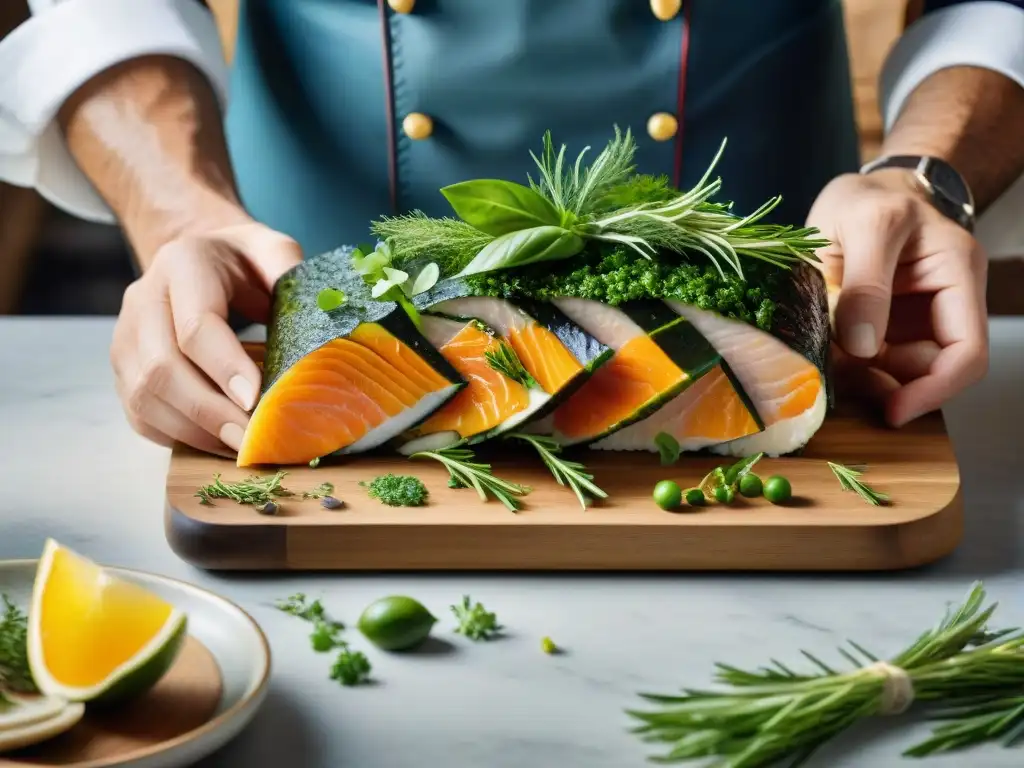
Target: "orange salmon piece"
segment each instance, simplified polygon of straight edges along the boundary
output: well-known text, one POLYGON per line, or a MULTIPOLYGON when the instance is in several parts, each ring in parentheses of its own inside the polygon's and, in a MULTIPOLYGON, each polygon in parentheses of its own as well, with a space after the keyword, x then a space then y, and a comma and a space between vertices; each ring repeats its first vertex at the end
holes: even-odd
POLYGON ((532 321, 523 328, 513 328, 509 331, 507 341, 520 359, 524 367, 548 394, 555 394, 582 371, 583 367, 553 332, 536 322, 532 321))

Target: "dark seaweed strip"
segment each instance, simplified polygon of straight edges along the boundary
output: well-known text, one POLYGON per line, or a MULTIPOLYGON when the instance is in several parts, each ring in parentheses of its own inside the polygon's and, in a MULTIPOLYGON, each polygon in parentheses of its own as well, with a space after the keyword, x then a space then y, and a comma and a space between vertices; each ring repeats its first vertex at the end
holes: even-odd
POLYGON ((674 312, 661 299, 639 299, 625 302, 619 305, 618 309, 626 314, 639 326, 650 335, 666 326, 676 323, 681 317, 674 312))
POLYGON ((613 350, 600 342, 573 321, 552 304, 525 299, 509 301, 518 307, 557 337, 581 365, 592 372, 612 358, 613 350))
POLYGON ((746 409, 757 425, 758 431, 764 431, 765 425, 756 408, 754 403, 745 390, 732 369, 724 358, 721 358, 721 366, 724 374, 727 378, 746 409))
POLYGON ((463 382, 457 372, 421 335, 407 314, 393 302, 381 302, 373 299, 363 279, 351 269, 350 260, 353 248, 345 246, 308 259, 282 276, 274 286, 273 307, 268 330, 262 389, 264 395, 290 367, 328 342, 349 336, 361 323, 377 322, 418 353, 440 374, 454 383, 463 382), (339 288, 346 294, 346 302, 337 309, 326 312, 317 307, 317 297, 322 288, 339 288))
POLYGON ((787 278, 776 282, 776 292, 773 298, 776 304, 771 333, 818 368, 824 376, 829 407, 834 406, 834 391, 830 351, 831 331, 827 295, 824 278, 818 270, 811 265, 799 264, 788 271, 787 278))

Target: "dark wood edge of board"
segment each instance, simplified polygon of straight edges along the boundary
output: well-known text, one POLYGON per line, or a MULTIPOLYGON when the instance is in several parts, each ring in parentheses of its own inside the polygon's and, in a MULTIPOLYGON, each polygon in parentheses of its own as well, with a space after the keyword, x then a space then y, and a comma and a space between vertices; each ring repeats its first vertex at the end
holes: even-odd
POLYGON ((223 526, 198 520, 180 511, 168 499, 165 512, 165 535, 173 552, 183 560, 199 568, 210 570, 279 569, 287 568, 287 531, 285 526, 257 525, 241 525, 223 526))
POLYGON ((746 527, 743 545, 721 543, 715 538, 722 529, 713 527, 647 526, 630 532, 633 554, 613 554, 621 548, 594 547, 595 537, 608 536, 607 531, 576 526, 535 526, 507 529, 490 526, 472 526, 450 529, 437 526, 410 526, 409 535, 417 537, 420 560, 385 569, 359 560, 367 552, 381 552, 392 533, 376 539, 383 527, 367 526, 324 527, 275 525, 221 525, 196 520, 167 502, 164 530, 170 547, 181 559, 203 570, 379 571, 504 571, 533 572, 556 571, 816 571, 821 572, 906 570, 927 565, 951 555, 963 538, 963 495, 959 484, 948 505, 928 515, 899 523, 837 526, 801 525, 746 527), (523 537, 519 544, 541 544, 528 549, 536 554, 533 563, 504 561, 499 548, 492 552, 479 543, 494 535, 523 537), (813 537, 823 545, 800 554, 784 545, 787 538, 813 537), (330 552, 330 558, 314 563, 315 558, 302 553, 315 538, 315 548, 330 552), (645 551, 644 563, 637 565, 635 549, 645 551), (852 553, 847 559, 835 556, 836 551, 852 553), (701 556, 706 548, 712 556, 701 556))

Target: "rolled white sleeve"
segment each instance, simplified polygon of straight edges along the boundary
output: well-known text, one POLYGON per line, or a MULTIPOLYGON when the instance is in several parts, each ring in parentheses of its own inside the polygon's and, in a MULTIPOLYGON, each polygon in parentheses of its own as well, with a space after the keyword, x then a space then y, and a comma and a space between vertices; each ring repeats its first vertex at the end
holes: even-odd
MULTIPOLYGON (((909 27, 888 56, 881 75, 879 97, 885 132, 889 132, 911 92, 929 76, 940 70, 955 66, 974 66, 999 72, 1024 87, 1024 9, 998 0, 961 3, 926 14, 909 27)), ((1024 249, 1024 176, 1013 185, 979 218, 976 234, 991 256, 1023 256, 1024 249)), ((1017 130, 1020 141, 1024 142, 1024 131, 1018 125, 1017 130)))
POLYGON ((65 101, 91 78, 118 63, 146 55, 169 55, 191 62, 210 80, 223 109, 227 101, 228 71, 214 18, 197 0, 31 0, 32 17, 0 42, 0 180, 20 186, 33 187, 53 204, 81 218, 103 222, 114 222, 113 214, 71 157, 54 118, 65 101))

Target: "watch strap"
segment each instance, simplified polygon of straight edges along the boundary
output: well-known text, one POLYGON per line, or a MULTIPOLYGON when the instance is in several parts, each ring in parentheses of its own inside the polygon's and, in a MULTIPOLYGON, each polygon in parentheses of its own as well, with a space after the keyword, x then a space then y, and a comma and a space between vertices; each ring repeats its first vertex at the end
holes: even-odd
POLYGON ((864 174, 887 168, 901 168, 911 170, 918 183, 928 195, 931 202, 940 212, 959 224, 969 232, 973 232, 976 219, 975 206, 972 192, 963 177, 948 163, 941 159, 929 156, 901 155, 881 156, 864 165, 860 172, 864 174))

